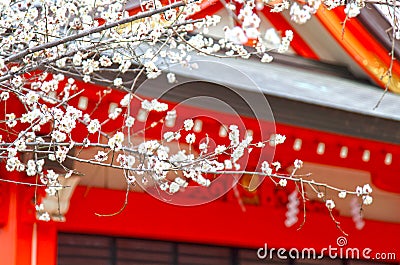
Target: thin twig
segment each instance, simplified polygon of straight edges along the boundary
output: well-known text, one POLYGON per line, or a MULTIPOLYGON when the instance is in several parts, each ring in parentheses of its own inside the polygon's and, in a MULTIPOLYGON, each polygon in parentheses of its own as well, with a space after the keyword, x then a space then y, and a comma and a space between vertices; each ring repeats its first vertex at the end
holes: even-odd
POLYGON ((388 69, 385 75, 387 75, 388 79, 385 85, 385 89, 377 103, 374 107, 373 110, 374 110, 378 108, 389 89, 391 80, 392 80, 393 69, 393 65, 395 60, 395 52, 396 32, 396 14, 397 14, 395 9, 397 0, 391 0, 393 1, 392 5, 393 9, 392 32, 392 43, 390 55, 391 55, 391 61, 388 69))
POLYGON ((299 178, 300 182, 301 190, 301 195, 303 203, 303 221, 300 226, 299 226, 297 230, 300 230, 304 225, 306 221, 306 198, 304 189, 303 180, 302 178, 299 178))
POLYGON ((338 230, 342 232, 344 234, 342 235, 348 236, 348 234, 341 228, 339 220, 338 222, 333 215, 332 211, 333 210, 329 209, 328 208, 329 212, 331 218, 334 222, 338 230))
POLYGON ((0 181, 3 182, 11 183, 15 184, 28 186, 31 187, 56 187, 67 188, 71 187, 69 185, 63 186, 51 186, 43 184, 36 183, 24 182, 0 178, 0 181))
POLYGON ((125 195, 125 199, 123 204, 121 208, 116 212, 108 214, 103 214, 95 213, 96 216, 103 217, 110 217, 115 216, 121 213, 126 207, 128 203, 129 191, 129 185, 127 185, 127 187, 125 195))

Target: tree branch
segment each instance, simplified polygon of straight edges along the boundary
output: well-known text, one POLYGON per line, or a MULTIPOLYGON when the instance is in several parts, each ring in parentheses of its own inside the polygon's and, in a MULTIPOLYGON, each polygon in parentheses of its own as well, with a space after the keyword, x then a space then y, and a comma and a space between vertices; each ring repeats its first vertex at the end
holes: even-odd
MULTIPOLYGON (((5 63, 17 61, 22 58, 29 54, 44 50, 50 48, 69 42, 73 41, 92 34, 97 33, 128 23, 167 11, 167 10, 187 5, 187 1, 181 1, 163 7, 159 9, 143 12, 133 16, 113 22, 104 24, 100 26, 85 30, 73 35, 68 36, 52 42, 47 43, 31 48, 29 48, 21 52, 11 56, 5 59, 5 63)), ((193 0, 194 2, 199 0, 193 0)))

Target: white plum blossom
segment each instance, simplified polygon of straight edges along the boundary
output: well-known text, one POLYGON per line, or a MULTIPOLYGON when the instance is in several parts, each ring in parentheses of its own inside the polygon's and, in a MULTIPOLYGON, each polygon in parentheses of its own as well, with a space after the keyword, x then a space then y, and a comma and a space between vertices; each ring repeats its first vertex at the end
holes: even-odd
POLYGON ((82 70, 83 74, 88 75, 92 74, 94 72, 99 70, 99 62, 93 59, 89 59, 82 61, 82 70))
MULTIPOLYGON (((32 110, 22 114, 21 120, 20 118, 21 123, 33 123, 34 120, 38 118, 41 114, 39 109, 36 108, 32 109, 32 110)), ((42 124, 46 122, 47 118, 42 116, 43 122, 41 121, 40 123, 42 124)), ((57 120, 56 121, 57 123, 57 120)))
POLYGON ((126 167, 131 168, 133 167, 136 160, 134 156, 132 155, 127 155, 119 154, 116 161, 119 162, 122 167, 126 167))
POLYGON ((287 184, 287 180, 285 179, 280 179, 279 181, 279 185, 283 187, 285 187, 287 184))
POLYGON ((366 195, 362 197, 363 201, 364 206, 365 205, 369 205, 372 204, 373 200, 373 199, 370 195, 366 195))
POLYGON ((303 165, 303 161, 298 159, 297 158, 294 162, 294 166, 296 169, 300 169, 303 165))
POLYGON ((372 193, 372 189, 370 185, 369 184, 365 184, 363 187, 363 194, 367 194, 367 195, 371 193, 372 193))
POLYGON ((88 131, 88 132, 92 134, 98 132, 101 126, 99 121, 97 119, 93 119, 93 121, 92 119, 87 127, 88 131))
POLYGON ((13 148, 9 147, 11 148, 7 148, 8 156, 10 158, 15 157, 17 154, 17 150, 18 152, 17 148, 13 148))
POLYGON ((245 139, 238 145, 234 148, 231 154, 232 162, 236 163, 244 154, 245 150, 245 149, 248 145, 250 143, 245 140, 247 139, 245 139))
POLYGON ((170 141, 174 140, 174 132, 172 132, 168 131, 170 132, 165 132, 163 136, 164 140, 168 141, 166 142, 172 142, 170 141))
POLYGON ((224 168, 228 170, 233 168, 233 165, 231 160, 225 160, 224 163, 224 168))
POLYGON ((164 191, 168 191, 166 190, 170 187, 169 186, 168 182, 164 182, 159 185, 160 189, 160 190, 164 191))
POLYGON ((188 182, 185 180, 179 177, 175 178, 174 180, 178 185, 182 187, 186 187, 188 186, 188 182))
POLYGON ((274 48, 274 49, 278 47, 281 42, 281 39, 277 32, 274 28, 270 28, 266 30, 264 37, 265 43, 268 48, 274 48))
POLYGON ((275 167, 275 171, 278 171, 281 167, 281 163, 277 161, 274 162, 270 164, 275 167))
POLYGON ((207 143, 202 143, 200 144, 199 145, 199 150, 201 150, 203 152, 207 152, 207 147, 208 147, 207 143))
POLYGON ((307 22, 307 21, 311 19, 311 13, 312 11, 310 7, 306 5, 303 5, 301 8, 295 1, 292 5, 290 10, 291 20, 299 24, 303 24, 307 22))
POLYGON ((248 39, 245 33, 241 27, 235 26, 237 27, 235 27, 231 29, 227 28, 223 29, 225 30, 225 39, 236 44, 243 44, 247 43, 248 39))
POLYGON ((167 160, 169 156, 168 151, 169 153, 169 148, 164 146, 160 146, 157 150, 157 157, 161 160, 167 160))
POLYGON ((231 142, 231 146, 234 147, 238 145, 239 143, 239 137, 240 135, 239 130, 237 125, 230 125, 229 128, 230 132, 229 133, 229 139, 231 142))
POLYGON ((363 195, 363 188, 359 186, 357 186, 356 191, 357 196, 359 196, 363 195))
POLYGON ((14 142, 15 147, 17 151, 24 151, 27 147, 25 141, 25 139, 23 138, 20 139, 14 142))
POLYGON ((263 142, 257 142, 255 145, 256 147, 261 148, 265 147, 265 143, 263 142))
POLYGON ((122 109, 120 108, 116 108, 112 111, 114 112, 109 113, 108 117, 112 120, 113 120, 117 119, 122 112, 122 109))
POLYGON ((108 154, 106 152, 102 151, 98 151, 98 153, 94 156, 96 157, 94 157, 96 161, 101 162, 106 161, 108 158, 108 154))
POLYGON ((23 171, 25 168, 25 166, 21 163, 17 157, 9 157, 7 160, 6 166, 6 170, 11 172, 15 170, 19 171, 23 171))
POLYGON ((66 134, 57 130, 53 130, 52 135, 51 133, 52 139, 53 139, 57 142, 62 142, 66 140, 67 136, 66 134))
POLYGON ((40 98, 39 94, 33 91, 29 91, 26 96, 26 100, 25 100, 28 105, 31 105, 37 102, 38 102, 39 98, 40 98))
POLYGON ((176 82, 176 77, 174 73, 168 73, 167 76, 168 83, 172 84, 176 82))
POLYGON ((75 66, 80 66, 82 63, 82 54, 80 52, 76 53, 73 57, 73 60, 72 61, 75 66))
POLYGON ((324 0, 324 4, 328 9, 329 10, 330 10, 339 6, 343 3, 342 2, 341 0, 324 0))
POLYGON ((11 128, 16 126, 17 123, 15 114, 13 113, 9 113, 5 115, 6 117, 6 122, 7 126, 11 128))
POLYGON ((187 140, 185 141, 189 144, 193 144, 194 143, 196 138, 195 135, 196 134, 191 133, 187 135, 185 139, 187 140))
POLYGON ((169 186, 169 192, 173 194, 174 193, 178 192, 180 188, 180 185, 178 183, 174 182, 172 182, 169 186))
POLYGON ((4 92, 1 92, 0 96, 0 100, 5 101, 7 101, 9 98, 9 93, 6 91, 2 91, 4 92))
POLYGON ((134 125, 135 119, 134 117, 130 116, 128 116, 125 121, 125 125, 129 128, 130 128, 134 125))
POLYGON ((47 222, 51 220, 50 216, 48 212, 44 212, 39 214, 38 220, 47 222))
POLYGON ((197 178, 193 180, 196 182, 200 185, 206 187, 210 186, 211 185, 211 181, 210 180, 205 178, 199 173, 197 176, 197 178))
POLYGON ((287 51, 289 49, 290 43, 293 39, 293 32, 291 30, 287 30, 285 31, 285 35, 282 39, 281 43, 278 48, 277 52, 279 53, 283 53, 287 51))
POLYGON ((91 81, 91 79, 90 75, 87 75, 87 74, 83 76, 83 80, 86 84, 87 83, 91 81))
POLYGON ((157 100, 158 99, 153 99, 151 102, 147 100, 143 100, 141 104, 142 108, 147 111, 151 111, 154 110, 158 112, 162 112, 167 110, 168 109, 168 105, 166 103, 162 103, 157 100))
MULTIPOLYGON (((125 73, 130 67, 132 63, 131 62, 130 60, 122 60, 124 61, 120 64, 119 69, 121 73, 125 73)), ((121 82, 120 86, 122 84, 122 80, 121 78, 121 82)))
POLYGON ((101 56, 99 60, 100 65, 104 67, 107 67, 112 65, 112 60, 105 56, 101 56))
POLYGON ((42 183, 43 184, 47 185, 47 188, 45 189, 46 193, 50 196, 56 196, 57 192, 62 189, 63 189, 62 185, 60 184, 58 179, 59 177, 59 175, 52 170, 48 170, 47 173, 48 174, 41 174, 40 179, 42 183))
POLYGON ((266 53, 265 53, 262 58, 261 61, 261 62, 266 63, 268 63, 272 61, 273 59, 273 57, 266 53))
POLYGON ((58 145, 57 150, 55 153, 55 160, 56 160, 61 163, 65 161, 67 154, 69 150, 67 147, 63 146, 59 146, 58 145))
POLYGON ((279 134, 273 134, 275 135, 271 135, 270 140, 269 142, 271 146, 276 146, 276 145, 284 143, 285 139, 286 141, 286 136, 279 134))
POLYGON ((372 189, 370 185, 369 184, 365 184, 363 187, 359 186, 356 187, 356 194, 357 196, 368 195, 371 193, 372 193, 372 189))
POLYGON ((122 78, 115 78, 113 82, 114 86, 118 87, 122 85, 123 83, 122 78))
POLYGON ((344 10, 345 14, 350 18, 356 17, 359 13, 360 15, 361 8, 357 3, 351 2, 346 4, 346 8, 344 10))
POLYGON ((35 207, 37 214, 37 219, 41 221, 46 221, 46 222, 50 221, 50 216, 48 212, 44 210, 44 204, 42 203, 39 205, 35 205, 35 207))
POLYGON ((166 121, 170 121, 176 118, 177 117, 176 110, 170 110, 172 111, 167 111, 167 113, 165 117, 165 119, 166 121))
POLYGON ((134 184, 136 181, 136 177, 133 175, 128 175, 127 178, 129 184, 134 184))
POLYGON ((215 154, 221 154, 228 148, 224 145, 217 145, 214 151, 215 154))
POLYGON ((346 197, 347 193, 346 191, 341 191, 340 193, 339 191, 338 197, 344 199, 346 197))
POLYGON ((118 151, 122 148, 122 144, 124 140, 124 134, 122 132, 118 132, 114 134, 114 136, 109 139, 108 144, 112 150, 117 151, 118 151))
POLYGON ((123 60, 123 58, 121 54, 119 53, 114 53, 114 54, 112 58, 112 62, 119 64, 121 64, 123 60))
POLYGON ((28 176, 32 176, 36 175, 36 164, 34 160, 29 160, 26 164, 26 173, 28 176))
POLYGON ((142 143, 138 146, 138 150, 139 154, 150 155, 152 155, 154 151, 160 147, 160 144, 155 140, 149 140, 151 141, 146 141, 142 143))
POLYGON ((270 167, 268 162, 266 161, 264 161, 262 162, 261 171, 267 175, 271 175, 272 173, 272 169, 270 167))
POLYGON ((326 206, 329 210, 333 210, 331 209, 335 208, 335 204, 333 200, 329 199, 327 200, 326 201, 326 206))
POLYGON ((284 10, 288 9, 290 5, 290 2, 288 0, 284 0, 280 3, 274 4, 273 7, 270 12, 282 12, 284 10))
POLYGON ((189 131, 193 128, 194 124, 194 123, 192 119, 188 119, 184 121, 184 129, 187 131, 189 131))
POLYGON ((131 99, 131 95, 130 94, 126 94, 123 98, 122 100, 121 98, 120 105, 123 107, 129 106, 127 105, 129 104, 131 99))

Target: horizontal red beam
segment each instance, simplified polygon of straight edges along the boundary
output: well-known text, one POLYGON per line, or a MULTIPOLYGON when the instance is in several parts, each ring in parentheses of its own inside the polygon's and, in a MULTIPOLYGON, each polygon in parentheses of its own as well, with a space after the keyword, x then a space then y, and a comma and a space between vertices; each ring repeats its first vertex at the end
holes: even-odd
MULTIPOLYGON (((125 195, 125 191, 120 191, 86 187, 78 187, 72 197, 70 209, 66 217, 66 222, 57 224, 58 230, 64 232, 97 234, 165 240, 251 248, 261 248, 266 242, 270 247, 297 248, 314 248, 318 251, 329 246, 338 247, 335 240, 342 235, 330 218, 328 212, 308 212, 306 224, 301 230, 296 231, 297 227, 285 228, 284 223, 286 209, 282 208, 278 209, 267 205, 261 206, 247 206, 247 211, 243 213, 237 203, 226 203, 222 201, 215 201, 205 205, 193 207, 182 207, 170 205, 157 200, 146 194, 131 192, 128 205, 122 213, 113 217, 98 217, 94 213, 108 213, 117 211, 123 202, 125 195)), ((386 223, 368 220, 363 230, 359 231, 355 229, 353 221, 349 218, 339 216, 343 229, 349 233, 347 247, 363 249, 368 248, 373 249, 372 253, 385 252, 395 252, 398 260, 400 260, 400 249, 398 249, 398 239, 396 235, 400 235, 400 224, 386 223)))

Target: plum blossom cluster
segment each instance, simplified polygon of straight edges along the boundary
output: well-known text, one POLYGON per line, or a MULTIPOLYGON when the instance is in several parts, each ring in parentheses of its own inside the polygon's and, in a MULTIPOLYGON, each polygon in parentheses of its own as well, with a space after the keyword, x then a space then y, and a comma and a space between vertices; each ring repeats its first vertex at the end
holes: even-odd
MULTIPOLYGON (((359 186, 357 186, 355 193, 358 197, 361 197, 362 203, 362 205, 368 205, 372 204, 373 200, 372 196, 370 194, 372 193, 372 189, 370 185, 369 184, 365 184, 363 187, 359 186)), ((329 199, 327 200, 326 201, 326 205, 329 210, 331 210, 336 207, 333 199, 329 199)), ((340 191, 338 194, 338 197, 342 199, 346 198, 348 192, 344 191, 340 191)), ((321 193, 319 196, 323 196, 321 193)))

